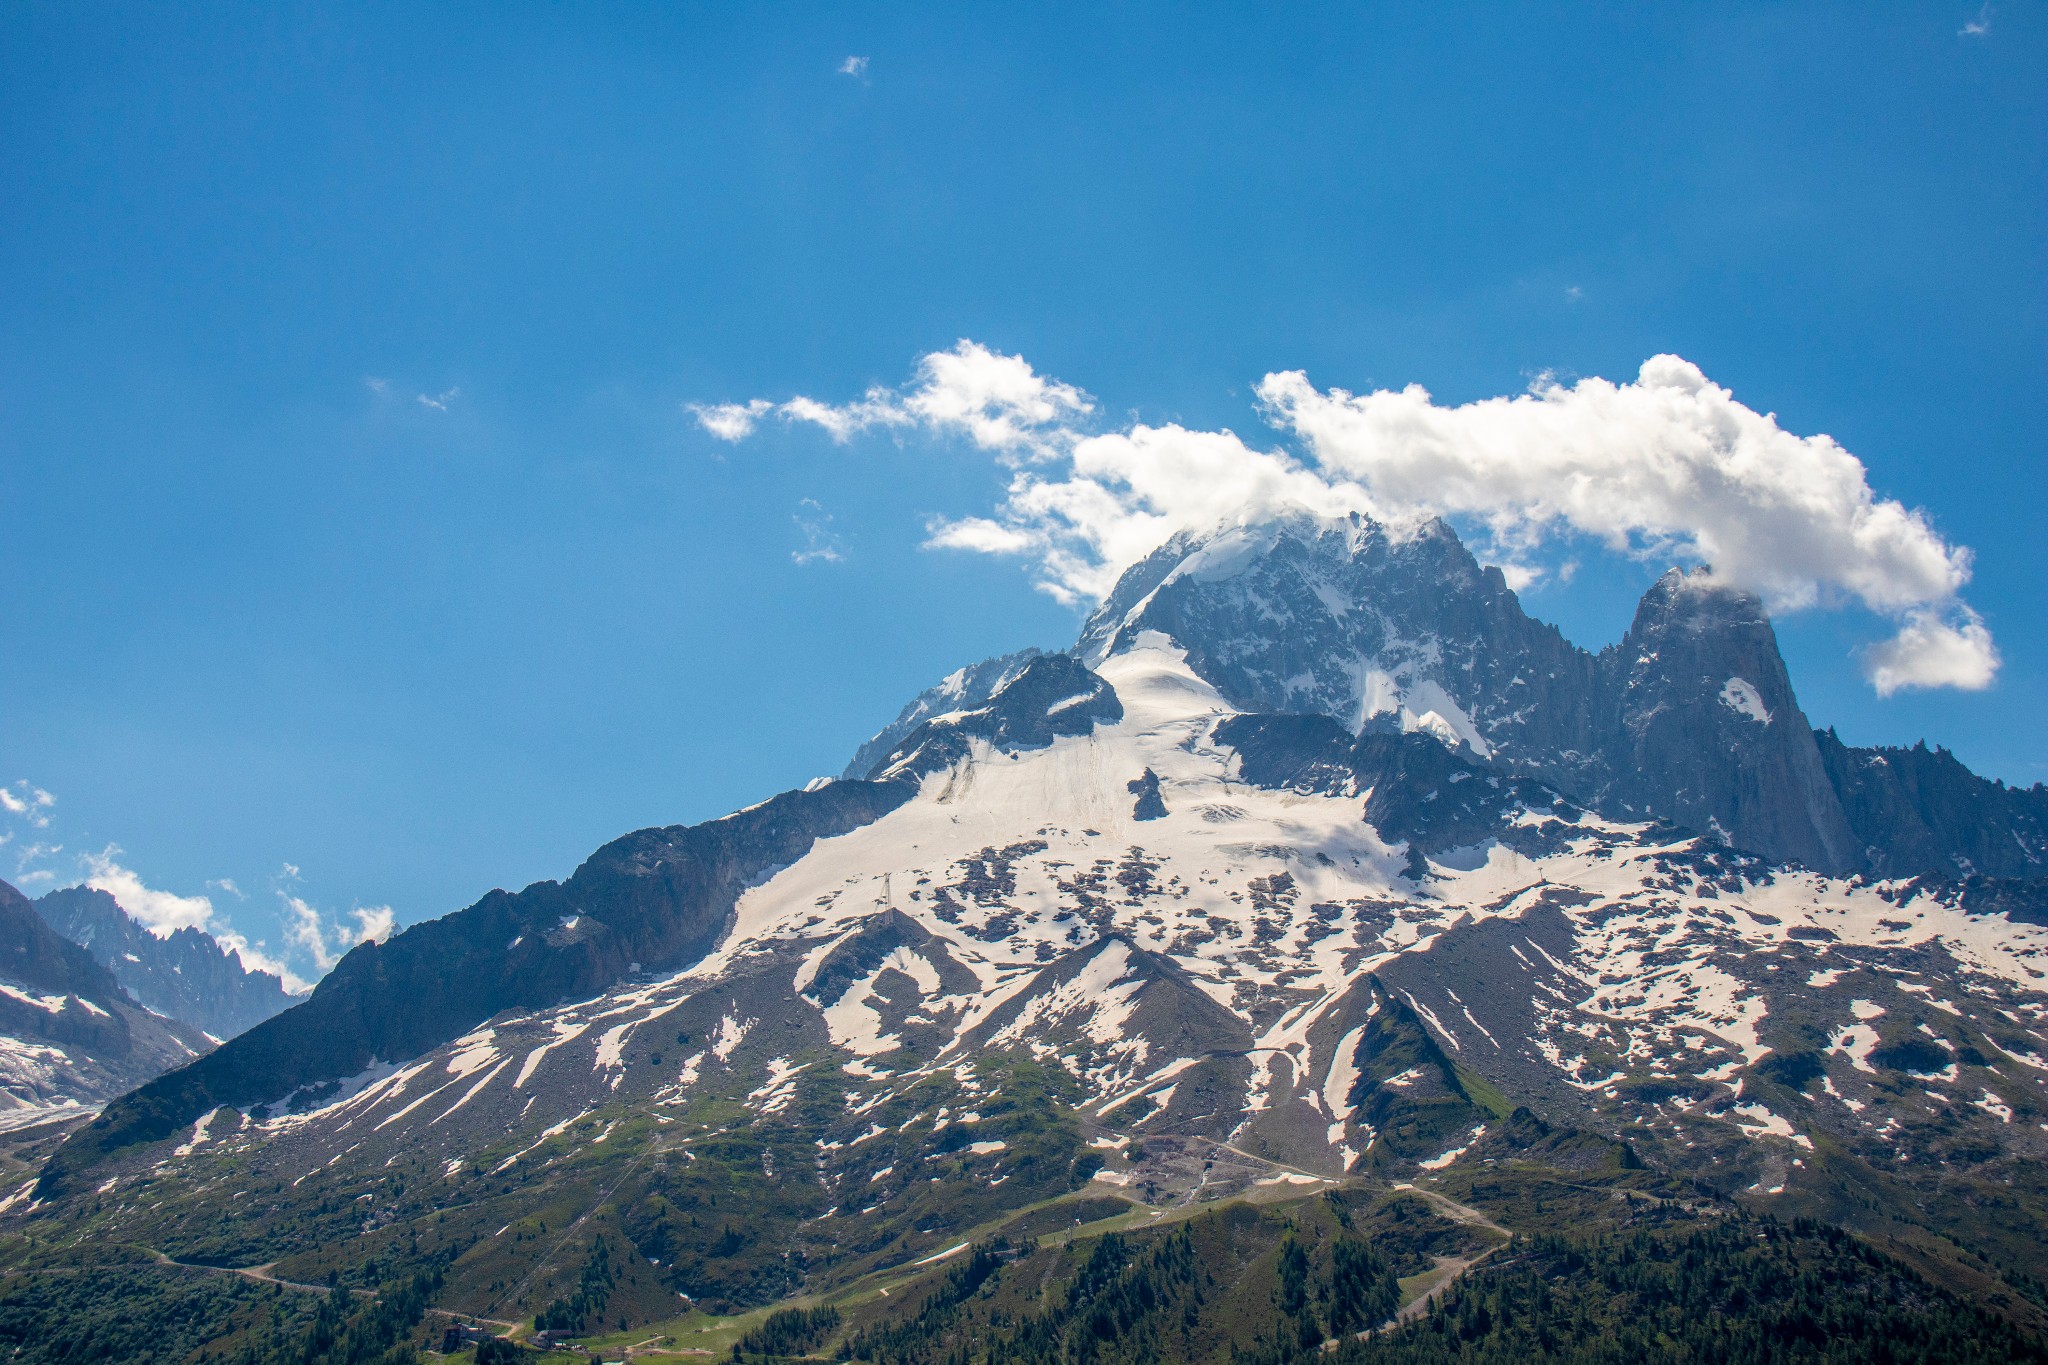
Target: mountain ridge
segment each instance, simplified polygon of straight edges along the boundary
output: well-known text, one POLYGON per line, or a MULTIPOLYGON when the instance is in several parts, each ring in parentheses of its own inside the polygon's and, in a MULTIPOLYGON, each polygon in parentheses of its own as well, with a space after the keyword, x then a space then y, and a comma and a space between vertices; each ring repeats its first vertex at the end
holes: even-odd
POLYGON ((291 1002, 278 975, 243 967, 233 953, 206 931, 187 925, 160 937, 140 924, 106 891, 80 885, 49 892, 34 901, 36 912, 60 934, 87 949, 143 1007, 197 1027, 223 1041, 286 1008, 291 1002))
MULTIPOLYGON (((1461 701, 1472 675, 1510 682, 1556 645, 1442 533, 1404 547, 1357 523, 1194 549, 1145 571, 1076 649, 962 670, 869 749, 865 775, 782 795, 716 822, 624 835, 575 871, 355 949, 307 1001, 108 1107, 0 1203, 0 1215, 315 1281, 432 1257, 448 1309, 508 1320, 571 1310, 602 1264, 620 1318, 655 1323, 680 1300, 740 1309, 942 1264, 974 1229, 1021 1228, 1063 1201, 1114 1200, 1140 1219, 1324 1196, 1400 1202, 1404 1189, 1443 1190, 1509 1227, 1555 1205, 1577 1217, 1815 1215, 1881 1240, 1916 1269, 2038 1330, 2048 1317, 2029 1285, 2048 1231, 2048 929, 2025 919, 2029 880, 1832 873, 1743 845, 1744 829, 1820 830, 1810 800, 1839 757, 1805 723, 1760 608, 1701 581, 1671 578, 1609 660, 1573 652, 1516 707, 1461 701), (1600 752, 1532 753, 1531 735, 1624 735, 1642 780, 1707 827, 1565 788, 1615 771, 1600 752), (1429 625, 1429 574, 1449 581, 1447 620, 1507 621, 1508 646, 1429 625), (219 1191, 228 1172, 250 1196, 226 1216, 219 1191), (1692 749, 1698 770, 1656 764, 1692 749), (1233 688, 1284 704, 1248 709, 1233 688)), ((1913 806, 1938 845, 1947 798, 1913 806)))
POLYGON ((52 930, 18 889, 0 881, 0 1123, 8 1127, 39 1123, 71 1113, 85 1113, 161 1072, 210 1050, 211 1042, 197 1030, 153 1014, 136 1003, 112 975, 83 948, 52 930))

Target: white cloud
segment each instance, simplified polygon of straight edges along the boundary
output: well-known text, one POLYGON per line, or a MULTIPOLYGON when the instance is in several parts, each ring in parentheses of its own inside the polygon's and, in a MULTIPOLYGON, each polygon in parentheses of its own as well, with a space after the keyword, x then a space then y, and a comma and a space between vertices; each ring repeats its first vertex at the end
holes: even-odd
POLYGON ((844 59, 837 69, 838 73, 860 79, 865 78, 869 65, 869 57, 850 55, 844 59))
POLYGON ((341 917, 331 918, 293 890, 301 875, 298 866, 285 862, 274 887, 283 909, 282 936, 288 953, 298 953, 311 961, 321 975, 331 970, 348 951, 362 942, 384 943, 396 930, 395 911, 388 905, 357 907, 341 917))
POLYGON ((283 930, 284 941, 309 957, 323 975, 338 962, 340 954, 330 949, 327 942, 326 927, 320 912, 302 898, 280 889, 278 894, 283 903, 286 917, 283 930))
POLYGON ((245 971, 262 972, 278 977, 287 993, 301 996, 312 989, 312 983, 301 977, 281 959, 270 954, 262 943, 252 943, 236 930, 223 929, 215 932, 215 938, 223 947, 234 953, 245 971))
POLYGON ((766 400, 757 399, 745 404, 731 403, 708 405, 691 403, 686 406, 705 430, 718 439, 729 442, 736 442, 752 435, 760 418, 776 406, 766 400))
POLYGON ((1068 424, 1090 413, 1093 405, 1079 389, 1038 375, 1021 357, 1003 355, 963 339, 950 351, 930 353, 919 362, 917 382, 903 391, 872 387, 860 400, 835 406, 802 395, 778 404, 759 398, 743 404, 688 405, 700 424, 715 437, 733 442, 754 433, 760 419, 772 412, 785 420, 818 426, 840 444, 871 428, 896 429, 923 428, 938 434, 962 436, 1009 463, 1056 458, 1070 445, 1075 434, 1068 424))
POLYGON ((1930 611, 1911 611, 1897 635, 1863 652, 1864 674, 1881 697, 1903 690, 1948 687, 1978 691, 1991 685, 2001 661, 1991 636, 1975 613, 1960 607, 1955 621, 1945 621, 1930 611))
POLYGON ((354 942, 372 942, 380 944, 388 940, 395 930, 395 913, 390 906, 358 907, 350 911, 350 916, 357 921, 354 942))
POLYGON ((927 523, 927 545, 933 548, 960 549, 992 554, 1017 554, 1039 547, 1042 539, 1027 531, 982 517, 970 517, 952 521, 935 519, 927 523))
POLYGON ((1559 532, 1580 532, 1645 558, 1685 557, 1711 564, 1720 579, 1756 591, 1780 611, 1850 596, 1886 614, 1950 600, 1969 576, 1969 552, 1946 545, 1921 514, 1872 494, 1861 462, 1826 435, 1799 437, 1742 404, 1688 362, 1668 354, 1647 360, 1633 384, 1590 378, 1570 387, 1542 381, 1529 394, 1440 407, 1418 386, 1361 395, 1314 388, 1300 371, 1268 375, 1256 390, 1273 420, 1299 436, 1324 472, 1356 479, 1389 506, 1476 517, 1505 545, 1528 548, 1559 532))
POLYGON ((452 387, 437 395, 431 396, 424 393, 416 395, 417 402, 421 405, 439 411, 447 411, 451 403, 460 396, 460 388, 452 387))
POLYGON ((51 793, 22 780, 9 787, 0 787, 0 811, 19 818, 34 829, 47 829, 51 821, 49 812, 57 802, 51 793))
POLYGON ((1256 449, 1231 431, 1137 424, 1106 432, 1087 429, 1094 403, 1080 389, 1039 374, 1025 361, 965 340, 920 360, 915 381, 901 389, 871 388, 856 402, 834 405, 807 397, 694 409, 707 431, 737 441, 767 414, 818 426, 838 442, 874 428, 962 437, 1013 471, 1006 495, 993 514, 930 522, 929 546, 1036 558, 1041 587, 1067 603, 1101 598, 1122 571, 1175 533, 1302 512, 1328 517, 1363 512, 1399 529, 1442 514, 1482 528, 1482 547, 1520 587, 1538 574, 1528 560, 1546 543, 1585 535, 1642 560, 1708 563, 1719 580, 1757 592, 1777 612, 1857 603, 1902 623, 1898 636, 1866 655, 1868 677, 1885 694, 1906 686, 1988 686, 1998 664, 1988 631, 1958 595, 1970 576, 1970 551, 1947 543, 1922 513, 1872 492, 1863 464, 1829 436, 1792 434, 1675 355, 1652 356, 1630 383, 1590 377, 1567 387, 1545 376, 1524 394, 1442 406, 1419 386, 1359 394, 1315 387, 1301 371, 1267 374, 1256 387, 1263 417, 1298 443, 1298 452, 1256 449))
POLYGON ((34 864, 52 857, 63 850, 63 845, 39 840, 21 847, 16 853, 17 880, 48 880, 55 874, 45 870, 32 870, 34 864))
POLYGON ((1992 5, 1988 1, 1982 6, 1974 18, 1966 22, 1958 32, 1958 36, 1982 37, 1988 34, 1991 28, 1992 5))
POLYGON ((108 893, 130 917, 161 939, 186 926, 208 931, 213 925, 213 904, 204 896, 182 896, 148 887, 135 872, 115 861, 122 850, 111 844, 97 854, 83 854, 81 861, 88 872, 84 885, 108 893))
POLYGON ((210 880, 204 884, 210 889, 215 889, 223 891, 234 896, 238 899, 247 900, 247 895, 239 887, 233 879, 222 878, 210 880))

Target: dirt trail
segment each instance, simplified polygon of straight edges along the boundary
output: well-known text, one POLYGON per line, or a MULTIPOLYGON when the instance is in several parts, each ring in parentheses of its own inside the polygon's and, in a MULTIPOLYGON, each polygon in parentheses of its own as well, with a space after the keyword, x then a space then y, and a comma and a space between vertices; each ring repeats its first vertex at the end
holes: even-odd
MULTIPOLYGON (((304 1291, 324 1294, 330 1292, 329 1286, 283 1279, 269 1273, 274 1262, 251 1267, 229 1267, 179 1261, 153 1249, 149 1253, 158 1264, 214 1273, 234 1275, 261 1282, 304 1291)), ((375 1292, 367 1289, 354 1289, 349 1292, 358 1297, 376 1298, 375 1292)))
POLYGON ((1504 1240, 1470 1257, 1435 1257, 1434 1279, 1428 1282, 1423 1292, 1399 1310, 1389 1327, 1412 1321, 1422 1316, 1471 1270, 1508 1245, 1513 1234, 1479 1210, 1438 1193, 1403 1182, 1392 1187, 1397 1191, 1414 1194, 1455 1221, 1499 1234, 1504 1240))
POLYGON ((1394 1190, 1419 1196, 1458 1222, 1483 1227, 1504 1237, 1512 1237, 1512 1232, 1491 1219, 1481 1211, 1452 1199, 1438 1192, 1422 1188, 1406 1182, 1398 1182, 1392 1186, 1394 1190))

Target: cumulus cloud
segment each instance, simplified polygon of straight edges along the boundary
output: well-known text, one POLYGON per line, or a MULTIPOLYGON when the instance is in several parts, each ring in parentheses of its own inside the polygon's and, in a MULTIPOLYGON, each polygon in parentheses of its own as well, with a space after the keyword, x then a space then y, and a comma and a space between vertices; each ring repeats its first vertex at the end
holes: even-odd
POLYGON ((84 885, 108 893, 130 917, 161 939, 182 928, 211 929, 215 908, 206 896, 184 896, 148 887, 137 873, 117 862, 121 849, 110 844, 98 853, 82 855, 81 861, 87 872, 84 885))
POLYGON ((1645 363, 1633 384, 1588 378, 1570 387, 1547 382, 1526 395, 1441 407, 1419 386, 1359 395, 1315 388, 1301 371, 1268 375, 1256 389, 1273 420, 1300 438, 1324 471, 1357 479, 1388 504, 1475 517, 1506 545, 1533 545, 1566 528, 1597 537, 1613 548, 1655 558, 1683 556, 1711 563, 1720 578, 1756 590, 1780 610, 1811 606, 1828 593, 1845 593, 1890 613, 1951 597, 1969 577, 1968 552, 1947 546, 1919 513, 1872 494, 1861 462, 1827 436, 1798 437, 1744 405, 1682 358, 1658 355, 1645 363))
POLYGON ((1256 387, 1261 416, 1294 443, 1294 449, 1262 449, 1230 431, 1140 424, 1093 430, 1094 403, 1081 389, 1040 374, 1025 360, 966 340, 922 358, 910 385, 871 388, 854 402, 835 404, 804 396, 693 407, 701 425, 719 439, 741 441, 768 417, 816 426, 840 443, 873 429, 962 439, 1012 471, 1004 499, 990 514, 929 522, 929 546, 1035 559, 1041 588, 1069 604, 1101 599, 1121 572, 1174 534, 1304 512, 1328 518, 1358 511, 1400 529, 1442 514, 1479 529, 1483 546, 1519 588, 1541 574, 1534 555, 1547 544, 1586 536, 1639 560, 1705 563, 1721 581, 1757 592, 1777 612, 1857 604, 1900 623, 1896 637, 1863 653, 1866 676, 1883 695, 1913 687, 1984 688, 1999 665, 1988 629, 1959 597, 1972 568, 1969 550, 1947 543, 1923 513, 1873 493, 1863 464, 1829 436, 1793 434, 1675 355, 1652 356, 1631 382, 1539 380, 1526 394, 1440 405, 1420 386, 1358 394, 1314 385, 1302 371, 1268 373, 1256 387))
POLYGON ((1962 607, 1959 620, 1952 623, 1929 611, 1911 611, 1897 636, 1868 648, 1863 657, 1866 675, 1881 697, 1906 689, 1950 686, 1974 690, 1990 686, 2001 661, 1991 636, 1975 613, 1962 607))
POLYGON ((760 398, 745 403, 693 404, 687 406, 706 431, 721 440, 738 441, 754 433, 761 420, 772 413, 786 421, 817 426, 841 444, 870 429, 904 430, 918 427, 939 434, 961 436, 1009 463, 1058 458, 1070 446, 1074 434, 1069 424, 1091 413, 1093 404, 1078 388, 1039 376, 1022 357, 1004 355, 964 339, 951 350, 929 354, 919 361, 917 382, 901 390, 873 386, 857 401, 835 405, 800 396, 776 404, 760 398))
POLYGON ((837 69, 838 73, 859 79, 865 79, 869 66, 869 57, 850 55, 844 59, 837 69))

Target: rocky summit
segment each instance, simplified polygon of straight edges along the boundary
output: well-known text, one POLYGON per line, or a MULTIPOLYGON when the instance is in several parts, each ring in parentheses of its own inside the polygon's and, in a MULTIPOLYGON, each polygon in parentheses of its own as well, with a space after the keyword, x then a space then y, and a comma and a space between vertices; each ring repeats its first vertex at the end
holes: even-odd
POLYGON ((574 871, 355 948, 309 998, 67 1127, 17 1139, 1 1215, 9 1266, 100 1277, 101 1298, 209 1324, 204 1359, 367 1359, 414 1344, 487 1358, 566 1340, 660 1353, 903 1361, 1617 1359, 1822 1359, 1799 1351, 1882 1337, 1908 1360, 2041 1359, 2048 1259, 2048 793, 1983 781, 1941 751, 1853 749, 1801 713, 1762 604, 1695 572, 1658 580, 1619 646, 1590 654, 1542 623, 1440 523, 1399 530, 1356 519, 1287 521, 1176 538, 1126 574, 1068 652, 1026 652, 962 669, 912 703, 834 779, 705 824, 627 834, 574 871))

